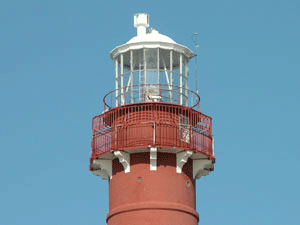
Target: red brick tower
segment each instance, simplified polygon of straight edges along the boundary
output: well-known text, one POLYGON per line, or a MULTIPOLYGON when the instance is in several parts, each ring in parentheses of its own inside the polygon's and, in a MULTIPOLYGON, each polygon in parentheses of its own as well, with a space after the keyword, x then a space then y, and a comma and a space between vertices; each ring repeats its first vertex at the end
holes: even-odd
POLYGON ((115 89, 107 94, 104 98, 105 112, 93 118, 92 154, 90 160, 90 170, 96 175, 109 181, 109 212, 106 219, 108 225, 198 225, 199 216, 196 210, 195 199, 195 180, 208 174, 214 167, 214 159, 212 129, 212 118, 199 112, 200 98, 198 94, 188 89, 188 62, 193 56, 192 51, 186 47, 178 44, 170 38, 153 29, 149 29, 149 14, 134 14, 134 25, 137 29, 137 35, 126 43, 112 50, 111 57, 115 64, 115 89))

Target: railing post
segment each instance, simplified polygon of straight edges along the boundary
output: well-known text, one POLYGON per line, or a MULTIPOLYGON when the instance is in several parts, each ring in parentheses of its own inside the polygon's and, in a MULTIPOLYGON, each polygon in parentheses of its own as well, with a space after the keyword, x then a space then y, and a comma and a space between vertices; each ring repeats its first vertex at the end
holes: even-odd
POLYGON ((177 87, 178 91, 178 106, 180 103, 179 104, 180 101, 180 88, 177 87))
POLYGON ((156 125, 154 121, 153 126, 154 130, 153 131, 153 143, 155 147, 156 144, 156 125))
POLYGON ((112 101, 113 103, 113 98, 111 93, 111 103, 110 107, 112 108, 113 106, 112 103, 113 105, 112 101))
POLYGON ((179 70, 180 69, 179 73, 181 74, 179 74, 180 76, 179 84, 180 88, 180 105, 183 105, 183 88, 182 90, 183 86, 183 64, 182 66, 183 62, 183 57, 181 52, 180 57, 180 63, 179 68, 180 66, 179 70))
POLYGON ((126 87, 124 87, 124 92, 123 90, 124 95, 124 99, 123 101, 124 103, 123 102, 124 105, 127 104, 126 101, 126 95, 127 91, 126 93, 126 87))
MULTIPOLYGON (((119 95, 118 91, 119 81, 119 76, 118 72, 119 73, 118 69, 119 65, 118 63, 118 59, 115 59, 115 91, 116 89, 115 96, 115 101, 116 99, 115 104, 117 108, 118 104, 118 93, 119 95)), ((111 106, 112 108, 112 105, 111 106)))
POLYGON ((193 125, 189 124, 190 130, 189 134, 190 138, 189 136, 190 143, 189 141, 190 146, 189 146, 191 150, 192 148, 192 126, 193 125))

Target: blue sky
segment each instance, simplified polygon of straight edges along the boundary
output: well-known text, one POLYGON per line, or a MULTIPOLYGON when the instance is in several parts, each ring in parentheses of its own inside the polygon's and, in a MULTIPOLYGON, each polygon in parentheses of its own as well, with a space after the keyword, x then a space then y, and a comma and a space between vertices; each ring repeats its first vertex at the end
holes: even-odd
MULTIPOLYGON (((91 135, 91 118, 103 111, 102 97, 113 88, 114 65, 108 55, 115 46, 125 43, 137 32, 133 27, 133 14, 139 12, 150 13, 150 26, 194 50, 191 37, 194 32, 199 32, 199 51, 198 65, 201 100, 201 111, 213 117, 213 129, 215 137, 216 164, 215 171, 197 182, 197 209, 200 214, 200 225, 252 225, 294 225, 299 224, 299 209, 300 193, 299 164, 300 152, 298 141, 299 135, 300 93, 299 89, 300 53, 300 0, 264 0, 242 1, 238 0, 192 1, 104 1, 27 1, 1 1, 0 6, 0 147, 1 151, 0 164, 1 177, 0 194, 0 225, 62 225, 105 224, 105 217, 108 211, 108 184, 88 171, 91 135)), ((192 80, 193 63, 190 66, 192 80)))

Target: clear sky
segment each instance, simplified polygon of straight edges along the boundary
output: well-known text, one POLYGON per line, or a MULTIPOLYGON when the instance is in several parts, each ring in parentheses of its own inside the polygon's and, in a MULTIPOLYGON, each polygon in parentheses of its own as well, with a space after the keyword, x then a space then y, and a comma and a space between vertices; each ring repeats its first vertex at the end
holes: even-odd
MULTIPOLYGON (((201 111, 213 117, 216 159, 215 171, 197 182, 197 209, 200 214, 200 225, 300 225, 300 175, 299 150, 300 80, 299 76, 300 66, 300 0, 270 0, 160 1, 156 0, 146 1, 66 1, 62 0, 42 1, 11 1, 0 2, 0 173, 0 225, 68 225, 105 224, 105 217, 108 211, 108 183, 95 176, 88 170, 91 138, 91 118, 103 112, 102 96, 114 88, 114 65, 109 56, 110 51, 116 46, 126 42, 137 33, 133 25, 133 14, 139 12, 150 13, 150 26, 180 43, 194 49, 191 37, 194 32, 199 32, 199 83, 201 98, 201 111)), ((194 78, 193 65, 191 61, 191 82, 194 78)))

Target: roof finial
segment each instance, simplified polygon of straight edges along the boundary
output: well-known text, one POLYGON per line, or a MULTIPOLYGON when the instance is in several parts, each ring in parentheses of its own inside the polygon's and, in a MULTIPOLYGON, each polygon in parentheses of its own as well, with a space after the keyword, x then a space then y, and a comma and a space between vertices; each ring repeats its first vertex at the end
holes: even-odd
POLYGON ((145 13, 138 13, 134 15, 134 27, 138 28, 137 29, 137 36, 147 35, 146 34, 146 28, 149 27, 149 15, 145 13))

